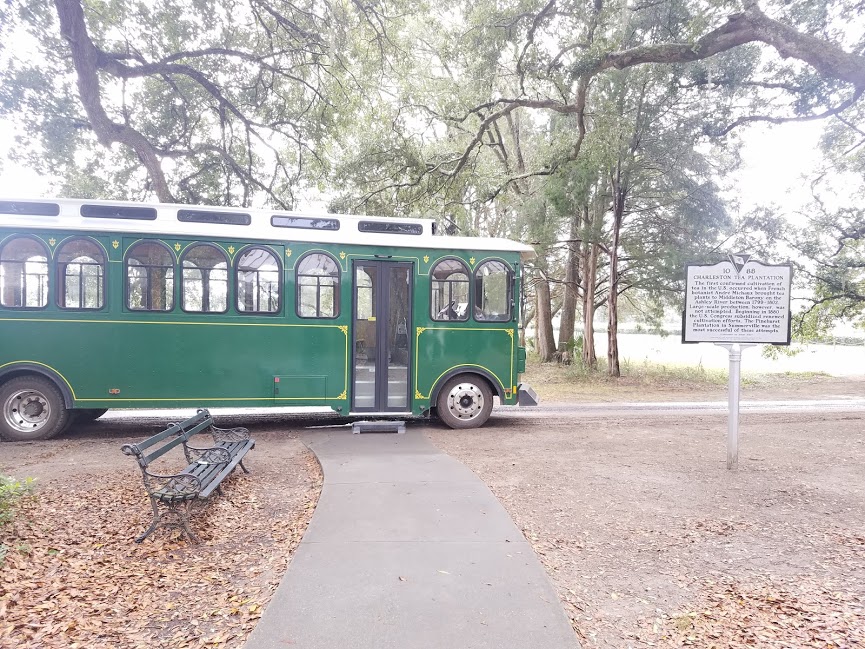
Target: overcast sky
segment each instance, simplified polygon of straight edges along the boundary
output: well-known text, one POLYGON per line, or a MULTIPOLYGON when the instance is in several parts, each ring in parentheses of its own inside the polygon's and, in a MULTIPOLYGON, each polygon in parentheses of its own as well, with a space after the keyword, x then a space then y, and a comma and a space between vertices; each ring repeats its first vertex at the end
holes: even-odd
MULTIPOLYGON (((744 166, 727 183, 741 202, 739 207, 743 213, 758 205, 777 204, 784 213, 795 211, 807 202, 810 195, 802 177, 813 169, 818 160, 817 145, 822 127, 820 122, 789 124, 771 127, 751 127, 742 135, 746 145, 743 151, 744 166)), ((9 162, 6 155, 13 140, 13 133, 9 125, 0 125, 0 198, 35 198, 51 196, 47 180, 32 171, 9 162)), ((321 205, 301 206, 298 211, 321 210, 321 205)))

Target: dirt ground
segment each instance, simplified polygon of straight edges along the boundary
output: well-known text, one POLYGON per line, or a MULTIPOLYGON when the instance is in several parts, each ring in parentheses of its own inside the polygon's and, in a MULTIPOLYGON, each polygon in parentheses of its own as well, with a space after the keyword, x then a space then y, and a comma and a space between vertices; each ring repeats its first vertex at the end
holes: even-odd
MULTIPOLYGON (((110 647, 117 649, 207 647, 217 649, 242 646, 274 592, 313 513, 321 485, 320 467, 297 437, 260 426, 253 434, 257 444, 245 461, 252 474, 235 473, 223 487, 224 493, 192 515, 192 527, 202 543, 192 546, 175 531, 159 530, 139 546, 132 541, 150 522, 151 514, 138 465, 120 451, 122 444, 139 441, 161 429, 163 423, 99 421, 50 441, 26 443, 0 443, 0 474, 36 477, 36 499, 26 503, 13 526, 0 531, 0 549, 5 546, 5 559, 0 566, 0 649, 46 649, 74 647, 110 647)), ((174 469, 186 464, 178 448, 174 469)), ((162 468, 171 466, 168 454, 162 468)))
POLYGON ((742 420, 739 471, 726 470, 726 417, 718 414, 580 413, 576 410, 527 419, 502 414, 480 431, 430 430, 429 435, 438 446, 469 466, 490 486, 536 549, 555 584, 585 648, 665 646, 854 647, 865 642, 865 413, 744 414, 742 420))
MULTIPOLYGON (((580 410, 572 404, 582 401, 698 401, 724 399, 726 391, 662 382, 583 393, 568 405, 521 414, 519 410, 496 411, 488 424, 480 430, 452 431, 425 421, 411 425, 471 468, 490 486, 541 556, 585 649, 641 647, 865 647, 865 412, 805 411, 792 414, 743 413, 739 471, 726 470, 726 416, 717 413, 580 410)), ((138 467, 119 447, 161 430, 163 420, 99 421, 47 442, 0 444, 0 473, 38 477, 39 500, 27 513, 37 524, 21 524, 0 538, 10 549, 0 573, 0 648, 91 646, 134 647, 240 647, 272 594, 311 515, 321 482, 316 467, 297 435, 305 426, 338 421, 267 416, 250 423, 257 445, 250 458, 251 475, 234 477, 225 494, 194 519, 194 528, 205 540, 194 548, 164 532, 138 546, 130 541, 150 520, 138 467)), ((796 377, 747 387, 743 399, 862 398, 865 380, 796 377)))

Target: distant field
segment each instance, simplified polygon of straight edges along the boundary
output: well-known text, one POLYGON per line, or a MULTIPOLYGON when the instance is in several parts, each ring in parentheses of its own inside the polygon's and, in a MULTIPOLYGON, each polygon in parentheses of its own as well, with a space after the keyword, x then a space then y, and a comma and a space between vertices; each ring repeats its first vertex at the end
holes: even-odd
MULTIPOLYGON (((836 376, 865 375, 865 345, 815 345, 794 345, 793 349, 802 350, 796 355, 791 357, 783 356, 776 359, 764 358, 762 345, 747 349, 743 354, 742 367, 743 372, 773 373, 797 372, 820 372, 836 376)), ((728 365, 728 354, 725 349, 712 344, 682 344, 679 337, 673 335, 664 337, 650 334, 619 334, 620 357, 638 364, 646 360, 656 363, 675 365, 701 366, 707 369, 726 369, 728 365)), ((599 358, 607 355, 607 340, 605 332, 597 332, 596 337, 596 352, 599 358)))

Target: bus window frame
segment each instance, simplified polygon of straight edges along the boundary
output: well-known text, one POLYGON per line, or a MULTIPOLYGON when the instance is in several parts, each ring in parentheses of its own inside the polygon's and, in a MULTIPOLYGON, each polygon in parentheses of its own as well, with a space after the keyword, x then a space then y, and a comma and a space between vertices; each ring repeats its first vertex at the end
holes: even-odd
MULTIPOLYGON (((62 241, 55 251, 54 261, 56 284, 54 295, 54 303, 58 309, 68 312, 103 312, 108 310, 109 296, 108 274, 110 262, 109 255, 103 243, 94 237, 76 234, 62 241), (96 308, 78 307, 66 307, 61 304, 61 297, 66 298, 65 281, 61 281, 61 263, 58 258, 64 247, 78 240, 84 240, 93 243, 103 252, 102 273, 102 293, 103 301, 101 306, 96 308)), ((62 279, 65 279, 65 274, 62 279)))
POLYGON ((482 260, 474 269, 472 275, 472 281, 475 300, 480 293, 477 288, 478 273, 483 266, 490 262, 499 262, 507 269, 506 292, 507 317, 495 319, 479 319, 477 316, 477 306, 473 300, 471 304, 473 322, 485 324, 499 324, 507 322, 513 322, 514 307, 513 303, 513 299, 515 271, 511 264, 499 257, 491 257, 482 260))
POLYGON ((256 243, 252 243, 244 246, 238 250, 232 263, 233 275, 231 283, 234 289, 234 295, 233 308, 238 315, 256 317, 281 317, 285 306, 285 276, 280 254, 267 245, 256 243), (238 303, 240 293, 238 279, 239 265, 243 255, 253 249, 261 249, 271 254, 276 261, 277 267, 277 283, 279 304, 277 311, 241 310, 238 303))
POLYGON ((10 242, 20 239, 29 239, 34 241, 41 246, 45 253, 46 263, 46 300, 45 305, 36 307, 22 306, 8 306, 0 304, 0 309, 6 309, 14 311, 40 311, 47 310, 52 303, 52 259, 51 250, 44 240, 35 235, 29 234, 13 234, 0 242, 0 256, 2 256, 2 252, 10 242))
POLYGON ((177 262, 180 272, 178 292, 179 296, 178 304, 181 312, 192 315, 202 315, 212 314, 223 315, 229 312, 232 301, 232 289, 233 283, 230 276, 232 265, 230 258, 222 248, 214 244, 203 241, 195 241, 185 247, 177 262), (226 306, 224 310, 218 311, 196 310, 188 310, 184 308, 184 289, 183 262, 190 251, 202 246, 209 247, 218 251, 222 256, 226 264, 226 306))
POLYGON ((124 310, 129 313, 159 313, 168 314, 172 313, 177 309, 178 303, 177 288, 178 284, 177 261, 177 256, 173 250, 163 241, 159 239, 142 238, 137 240, 124 250, 123 260, 124 310), (144 243, 155 243, 165 249, 174 261, 173 266, 174 269, 172 287, 172 309, 135 309, 130 307, 129 302, 129 283, 128 266, 130 252, 134 250, 137 246, 144 243))
POLYGON ((454 256, 447 256, 436 261, 429 271, 429 297, 428 302, 430 314, 430 320, 434 322, 467 322, 472 318, 469 312, 473 306, 473 290, 472 286, 473 282, 473 273, 467 263, 458 257, 454 256), (439 264, 449 260, 454 260, 460 263, 465 271, 466 281, 468 285, 468 301, 466 309, 466 314, 464 318, 450 319, 444 319, 438 318, 436 313, 433 312, 432 300, 433 292, 433 281, 448 281, 446 280, 435 280, 433 273, 439 264))
MULTIPOLYGON (((295 315, 299 318, 308 320, 312 319, 319 320, 334 320, 339 318, 342 313, 341 295, 342 269, 334 256, 327 252, 318 250, 312 250, 305 253, 299 257, 294 267, 295 307, 295 315), (328 257, 333 263, 336 269, 335 284, 333 285, 334 293, 334 297, 335 315, 331 316, 303 316, 300 311, 301 293, 299 280, 300 276, 299 268, 304 259, 313 255, 322 255, 328 257)), ((320 304, 320 292, 321 284, 317 284, 317 304, 320 304)), ((304 277, 327 277, 322 275, 304 275, 304 277)))

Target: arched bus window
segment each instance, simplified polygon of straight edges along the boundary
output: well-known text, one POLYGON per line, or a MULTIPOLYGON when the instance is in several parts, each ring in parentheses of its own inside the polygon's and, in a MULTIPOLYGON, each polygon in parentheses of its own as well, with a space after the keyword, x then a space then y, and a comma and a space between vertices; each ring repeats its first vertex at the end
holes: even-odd
POLYGON ((208 244, 196 244, 185 250, 181 260, 182 277, 181 282, 181 308, 188 312, 223 313, 227 311, 228 299, 228 259, 220 249, 208 244))
POLYGON ((174 256, 167 247, 157 241, 142 241, 132 246, 127 253, 126 259, 127 295, 127 306, 130 310, 147 311, 171 311, 174 307, 174 256))
POLYGON ((21 236, 6 241, 0 248, 0 306, 11 308, 44 308, 48 302, 48 255, 46 247, 34 238, 21 236))
POLYGON ((467 321, 469 316, 469 273, 464 263, 457 259, 452 258, 439 261, 431 271, 431 311, 432 319, 438 321, 467 321))
POLYGON ((339 294, 338 290, 340 274, 339 268, 334 258, 324 253, 308 253, 299 260, 296 267, 297 315, 303 318, 335 318, 339 316, 339 294))
POLYGON ((275 255, 270 251, 261 247, 248 247, 239 256, 236 270, 237 310, 246 313, 277 313, 280 309, 281 296, 280 265, 275 255))
POLYGON ((104 305, 106 257, 100 245, 91 239, 77 238, 63 242, 57 253, 57 303, 60 308, 96 310, 101 309, 104 305))
POLYGON ((490 260, 479 265, 475 272, 475 291, 474 318, 478 321, 488 321, 501 322, 510 321, 511 295, 511 270, 504 262, 496 260, 490 260))

